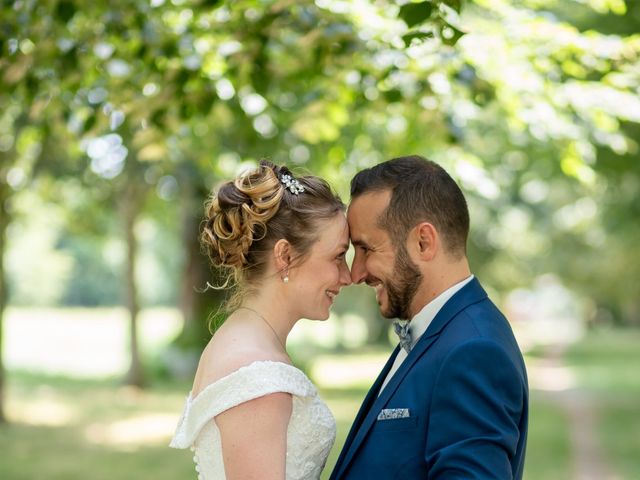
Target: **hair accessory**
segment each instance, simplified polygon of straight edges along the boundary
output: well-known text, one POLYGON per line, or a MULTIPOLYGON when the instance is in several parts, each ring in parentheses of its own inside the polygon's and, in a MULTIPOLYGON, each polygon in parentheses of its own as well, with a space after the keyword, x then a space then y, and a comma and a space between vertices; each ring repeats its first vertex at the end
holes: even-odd
POLYGON ((288 174, 285 174, 280 177, 281 183, 285 184, 285 188, 288 188, 291 193, 297 195, 306 191, 299 181, 288 174))

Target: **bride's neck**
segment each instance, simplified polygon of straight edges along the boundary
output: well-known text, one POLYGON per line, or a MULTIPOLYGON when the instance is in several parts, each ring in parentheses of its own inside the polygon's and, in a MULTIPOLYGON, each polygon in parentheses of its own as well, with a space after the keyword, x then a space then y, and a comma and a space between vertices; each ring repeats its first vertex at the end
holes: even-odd
POLYGON ((294 313, 288 307, 288 303, 279 292, 264 288, 253 294, 244 298, 240 305, 254 311, 265 319, 275 331, 280 339, 284 342, 298 319, 294 313))

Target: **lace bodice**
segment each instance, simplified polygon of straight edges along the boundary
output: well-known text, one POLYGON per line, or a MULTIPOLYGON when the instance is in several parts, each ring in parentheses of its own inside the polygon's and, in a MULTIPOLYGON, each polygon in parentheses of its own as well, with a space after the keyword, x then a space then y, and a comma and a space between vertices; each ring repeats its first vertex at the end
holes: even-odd
POLYGON ((220 480, 225 478, 220 435, 214 417, 223 411, 250 400, 276 392, 290 393, 293 399, 292 410, 287 433, 286 480, 318 480, 335 439, 336 429, 335 421, 330 411, 320 398, 315 387, 302 371, 286 363, 271 361, 257 361, 241 368, 209 385, 194 398, 189 395, 170 446, 174 448, 191 448, 194 452, 194 459, 199 480, 220 480))

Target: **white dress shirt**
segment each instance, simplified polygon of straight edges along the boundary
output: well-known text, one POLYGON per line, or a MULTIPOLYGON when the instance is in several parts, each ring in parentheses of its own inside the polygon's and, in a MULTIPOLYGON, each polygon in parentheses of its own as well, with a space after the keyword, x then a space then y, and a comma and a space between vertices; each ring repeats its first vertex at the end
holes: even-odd
MULTIPOLYGON (((447 289, 422 308, 410 321, 411 343, 412 349, 416 345, 431 323, 437 314, 447 301, 457 292, 474 278, 474 274, 447 289)), ((401 348, 389 372, 380 389, 379 394, 381 393, 408 355, 405 349, 401 348)))

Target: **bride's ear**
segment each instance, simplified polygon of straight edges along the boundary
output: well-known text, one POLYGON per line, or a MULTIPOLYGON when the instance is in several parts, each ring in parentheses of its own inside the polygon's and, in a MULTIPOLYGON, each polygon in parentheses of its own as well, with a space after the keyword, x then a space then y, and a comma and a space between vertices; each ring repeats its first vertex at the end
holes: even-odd
POLYGON ((291 262, 292 252, 292 248, 289 242, 285 239, 281 239, 276 242, 273 249, 276 269, 279 272, 283 272, 285 275, 288 274, 288 270, 291 262))

